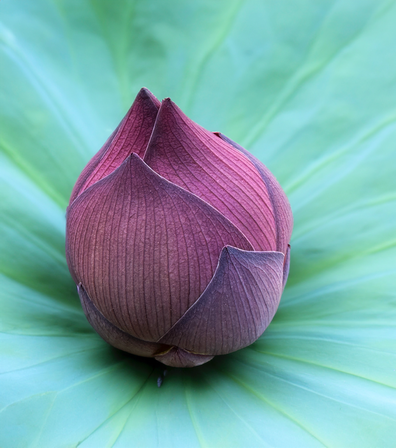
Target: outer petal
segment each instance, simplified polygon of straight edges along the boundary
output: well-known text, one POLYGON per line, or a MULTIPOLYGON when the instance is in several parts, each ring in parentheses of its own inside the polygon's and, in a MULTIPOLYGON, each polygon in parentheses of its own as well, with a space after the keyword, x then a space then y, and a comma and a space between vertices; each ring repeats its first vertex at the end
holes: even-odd
POLYGON ((70 205, 76 197, 89 187, 118 168, 131 153, 135 153, 142 157, 146 150, 147 145, 151 135, 160 104, 159 100, 146 88, 142 88, 138 94, 133 104, 117 128, 106 142, 99 152, 91 159, 79 177, 72 192, 70 205))
POLYGON ((283 273, 284 255, 280 252, 248 252, 231 247, 225 247, 222 252, 215 275, 205 291, 197 301, 173 327, 166 335, 157 342, 177 346, 201 354, 214 355, 230 353, 253 343, 264 331, 272 319, 278 307, 283 289, 283 273))
POLYGON ((205 355, 195 354, 184 350, 177 347, 173 347, 162 354, 156 355, 155 359, 161 362, 166 365, 174 367, 193 367, 201 365, 211 360, 215 356, 209 355, 205 355))
POLYGON ((81 282, 95 305, 109 321, 124 331, 143 340, 156 341, 175 323, 196 300, 204 290, 213 276, 221 250, 227 244, 251 250, 251 245, 236 227, 215 209, 194 195, 171 183, 154 172, 137 155, 132 154, 115 172, 92 186, 76 199, 68 210, 67 225, 67 257, 70 271, 74 272, 76 281, 81 282))
POLYGON ((222 140, 228 143, 245 155, 253 164, 260 174, 268 190, 273 208, 276 225, 276 250, 280 251, 286 254, 291 237, 293 226, 293 218, 291 208, 288 200, 282 188, 274 176, 265 165, 241 146, 234 142, 223 134, 216 132, 215 134, 222 140))
POLYGON ((170 99, 165 99, 162 103, 150 141, 144 159, 156 172, 169 180, 202 198, 218 210, 239 228, 253 245, 254 250, 276 250, 275 219, 271 201, 262 178, 252 164, 242 153, 190 120, 170 99))
POLYGON ((126 352, 141 356, 150 357, 170 349, 172 347, 157 343, 143 341, 133 337, 123 331, 108 321, 96 307, 89 297, 81 283, 77 287, 81 303, 85 314, 90 324, 101 337, 107 342, 113 346, 126 352))
POLYGON ((206 363, 214 357, 195 354, 176 347, 152 342, 147 342, 133 337, 121 330, 106 319, 93 303, 86 292, 81 282, 77 287, 82 306, 88 321, 98 334, 107 342, 113 346, 124 351, 140 356, 149 357, 154 357, 164 364, 175 367, 194 367, 206 363))
POLYGON ((287 248, 285 257, 284 261, 283 272, 283 288, 284 288, 287 282, 288 277, 289 273, 290 265, 290 245, 288 245, 287 248))

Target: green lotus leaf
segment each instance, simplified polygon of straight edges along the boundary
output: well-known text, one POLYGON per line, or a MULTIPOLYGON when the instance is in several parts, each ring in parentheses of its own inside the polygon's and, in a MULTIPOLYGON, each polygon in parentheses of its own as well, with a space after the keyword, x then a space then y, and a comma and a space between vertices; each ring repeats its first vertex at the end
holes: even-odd
POLYGON ((396 122, 396 33, 396 2, 389 0, 334 1, 330 0, 230 1, 58 0, 3 0, 0 4, 0 310, 0 446, 5 448, 112 447, 276 447, 393 448, 396 440, 396 178, 395 174, 396 122), (261 338, 249 347, 192 369, 169 368, 165 377, 164 368, 157 362, 128 355, 107 345, 88 325, 67 268, 64 253, 65 210, 72 187, 85 164, 111 133, 143 85, 160 97, 171 97, 191 118, 210 130, 220 131, 247 148, 271 169, 289 196, 295 219, 290 276, 276 316, 261 338))

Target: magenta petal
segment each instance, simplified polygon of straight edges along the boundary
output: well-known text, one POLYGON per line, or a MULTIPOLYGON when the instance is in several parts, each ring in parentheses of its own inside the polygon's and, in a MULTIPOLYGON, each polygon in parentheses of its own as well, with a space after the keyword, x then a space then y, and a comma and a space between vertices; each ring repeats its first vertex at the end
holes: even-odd
POLYGON ((150 141, 144 159, 151 168, 165 178, 200 197, 218 210, 240 229, 250 242, 255 250, 276 250, 275 219, 271 201, 262 178, 250 161, 240 152, 191 120, 169 99, 165 99, 161 105, 150 141))
POLYGON ((251 251, 251 245, 236 227, 215 209, 197 197, 161 177, 150 169, 137 155, 132 154, 117 170, 88 189, 74 201, 68 210, 66 252, 70 271, 74 272, 77 283, 81 282, 95 305, 108 320, 119 328, 135 337, 148 341, 156 341, 169 330, 202 293, 213 276, 222 248, 227 244, 251 251))
POLYGON ((221 254, 218 267, 211 282, 198 300, 173 327, 166 335, 161 338, 158 342, 175 346, 201 354, 214 355, 230 353, 253 343, 264 331, 271 321, 278 307, 283 289, 283 269, 284 255, 280 252, 247 252, 231 247, 225 247, 221 254))
POLYGON ((95 330, 106 342, 119 349, 139 356, 152 357, 171 348, 163 344, 143 341, 133 337, 118 328, 108 321, 92 302, 81 283, 77 287, 81 303, 85 314, 90 324, 95 330))
POLYGON ((142 157, 144 154, 151 135, 160 104, 159 100, 146 88, 142 88, 139 92, 133 104, 117 128, 109 138, 101 149, 89 162, 79 177, 71 195, 70 205, 76 197, 89 187, 112 172, 121 165, 130 154, 135 153, 142 157))
POLYGON ((223 134, 216 132, 214 134, 224 141, 228 143, 245 155, 253 164, 260 174, 268 190, 274 212, 275 221, 276 223, 276 250, 280 251, 286 254, 291 237, 293 226, 293 218, 291 208, 288 200, 283 190, 273 174, 268 169, 265 165, 241 146, 230 139, 223 134))

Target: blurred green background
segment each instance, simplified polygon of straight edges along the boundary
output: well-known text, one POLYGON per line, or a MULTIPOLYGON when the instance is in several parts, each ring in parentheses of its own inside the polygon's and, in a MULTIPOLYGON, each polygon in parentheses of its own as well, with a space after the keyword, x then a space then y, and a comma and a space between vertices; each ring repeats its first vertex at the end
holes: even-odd
POLYGON ((383 0, 319 1, 297 0, 139 1, 71 0, 2 0, 0 4, 0 351, 0 444, 3 448, 114 447, 278 447, 391 448, 396 446, 396 281, 395 262, 396 32, 396 2, 383 0), (169 369, 161 388, 156 383, 164 368, 153 362, 126 355, 106 345, 93 331, 83 315, 64 257, 65 210, 72 187, 83 167, 119 123, 141 86, 148 87, 158 98, 171 97, 191 118, 209 130, 220 131, 247 148, 272 170, 289 196, 295 219, 290 277, 277 314, 265 334, 250 347, 191 370, 169 369))

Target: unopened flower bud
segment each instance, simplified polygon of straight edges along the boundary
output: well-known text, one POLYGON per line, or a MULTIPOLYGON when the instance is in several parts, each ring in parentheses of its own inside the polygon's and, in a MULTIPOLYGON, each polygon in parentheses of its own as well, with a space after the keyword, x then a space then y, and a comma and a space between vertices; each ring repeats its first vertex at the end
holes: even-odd
POLYGON ((168 98, 160 102, 146 89, 142 89, 127 114, 99 152, 92 158, 79 177, 72 193, 67 213, 66 253, 69 268, 77 287, 84 311, 90 323, 102 338, 117 348, 140 356, 153 357, 169 366, 190 367, 205 363, 217 355, 226 354, 250 345, 262 334, 271 321, 278 307, 289 269, 289 245, 292 229, 292 213, 287 199, 278 182, 264 165, 244 149, 220 133, 209 132, 192 121, 168 98))

